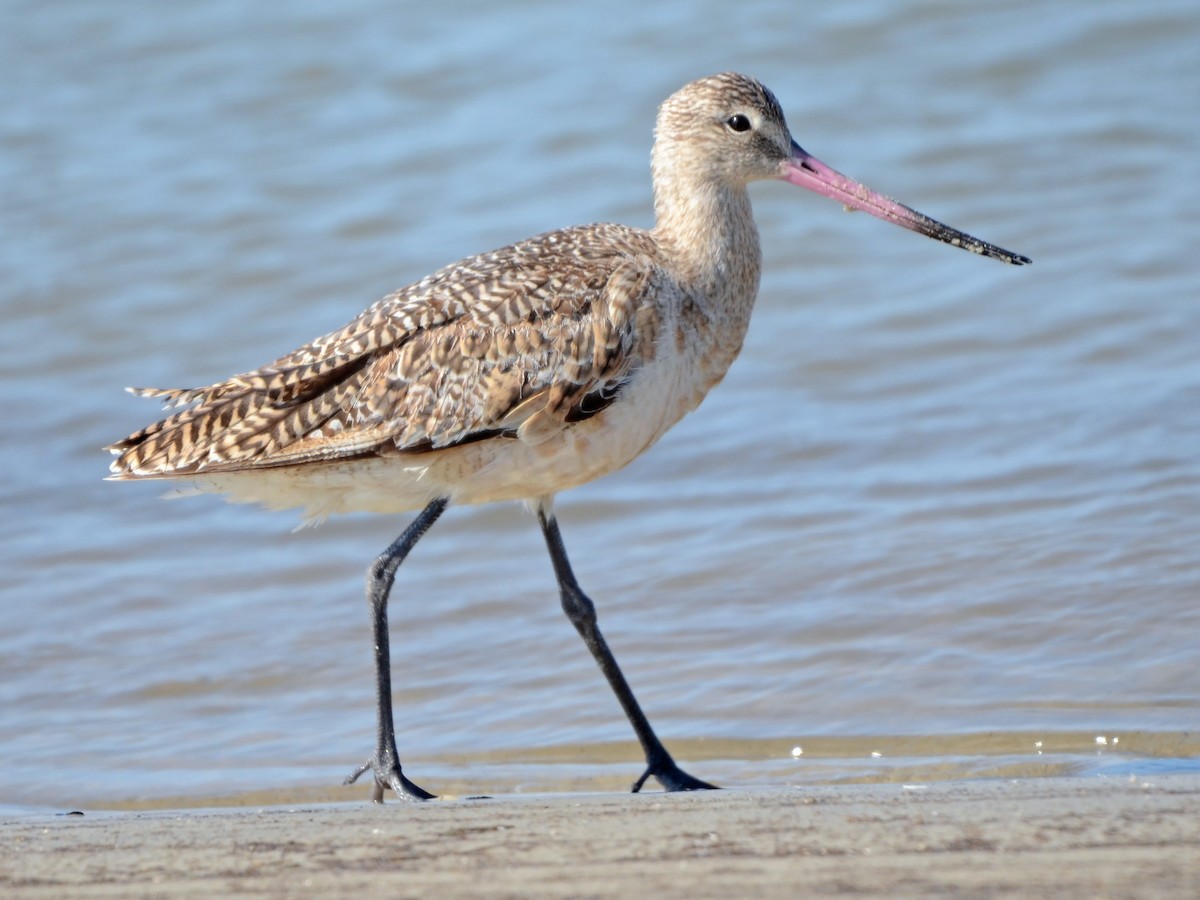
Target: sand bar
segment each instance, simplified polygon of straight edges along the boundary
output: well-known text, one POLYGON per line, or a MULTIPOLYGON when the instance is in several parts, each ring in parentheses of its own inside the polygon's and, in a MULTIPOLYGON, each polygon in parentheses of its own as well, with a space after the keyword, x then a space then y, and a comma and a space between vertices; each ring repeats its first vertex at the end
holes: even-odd
POLYGON ((0 895, 7 897, 315 897, 786 897, 831 895, 988 897, 1008 894, 1063 897, 1188 897, 1200 890, 1200 775, 1166 775, 800 787, 676 795, 570 794, 451 799, 419 805, 359 803, 240 809, 16 815, 0 821, 0 895))

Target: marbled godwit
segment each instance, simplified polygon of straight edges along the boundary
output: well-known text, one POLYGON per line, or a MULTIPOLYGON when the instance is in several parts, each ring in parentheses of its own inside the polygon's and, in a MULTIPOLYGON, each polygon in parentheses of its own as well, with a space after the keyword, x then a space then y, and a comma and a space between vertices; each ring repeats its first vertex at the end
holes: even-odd
POLYGON ((752 180, 785 180, 941 241, 1020 266, 1030 260, 941 224, 860 185, 814 159, 793 141, 778 102, 762 84, 730 72, 692 82, 666 100, 659 111, 652 160, 656 226, 649 231, 606 223, 559 230, 451 265, 377 302, 349 324, 258 370, 200 389, 133 391, 186 408, 111 446, 113 479, 186 478, 203 488, 276 508, 303 507, 311 517, 346 511, 422 512, 369 569, 367 591, 374 628, 378 725, 376 751, 346 782, 373 769, 372 799, 381 802, 386 788, 413 800, 433 797, 402 773, 394 737, 386 608, 396 569, 449 505, 523 499, 535 510, 549 550, 564 608, 619 699, 645 752, 647 767, 632 789, 654 776, 668 792, 713 787, 681 770, 655 734, 597 626, 595 610, 572 573, 552 507, 553 495, 626 466, 693 408, 724 375, 741 348, 758 288, 761 250, 746 188, 752 180))

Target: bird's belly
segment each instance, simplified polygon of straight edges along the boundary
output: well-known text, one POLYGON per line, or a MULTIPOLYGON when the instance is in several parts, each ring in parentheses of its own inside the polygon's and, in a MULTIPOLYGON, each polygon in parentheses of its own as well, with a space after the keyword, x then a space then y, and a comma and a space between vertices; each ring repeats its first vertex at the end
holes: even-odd
POLYGON ((661 357, 638 372, 612 405, 588 419, 563 426, 561 430, 543 443, 529 444, 515 437, 463 446, 460 461, 447 456, 446 465, 451 468, 443 476, 439 462, 430 467, 429 476, 448 485, 448 494, 455 502, 474 503, 542 497, 575 487, 623 468, 648 449, 697 404, 716 378, 700 385, 695 368, 675 365, 661 357))

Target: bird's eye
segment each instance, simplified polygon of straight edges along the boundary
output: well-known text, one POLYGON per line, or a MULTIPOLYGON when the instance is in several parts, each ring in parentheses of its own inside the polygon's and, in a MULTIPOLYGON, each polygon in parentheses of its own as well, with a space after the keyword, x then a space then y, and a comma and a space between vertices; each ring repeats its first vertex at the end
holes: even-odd
POLYGON ((752 126, 749 119, 746 115, 738 113, 733 115, 726 120, 725 125, 732 131, 742 133, 750 130, 752 126))

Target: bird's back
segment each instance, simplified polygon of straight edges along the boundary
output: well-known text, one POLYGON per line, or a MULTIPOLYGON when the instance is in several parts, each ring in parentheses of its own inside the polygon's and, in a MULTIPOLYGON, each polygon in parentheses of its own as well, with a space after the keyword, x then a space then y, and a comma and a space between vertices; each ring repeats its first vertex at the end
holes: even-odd
POLYGON ((651 300, 646 286, 656 273, 656 244, 648 232, 617 225, 591 225, 558 231, 460 261, 382 299, 346 325, 261 368, 203 388, 180 390, 141 389, 134 392, 187 407, 110 446, 117 457, 110 468, 116 478, 187 477, 391 454, 435 452, 475 440, 519 438, 530 440, 590 417, 613 401, 646 352, 651 300))

